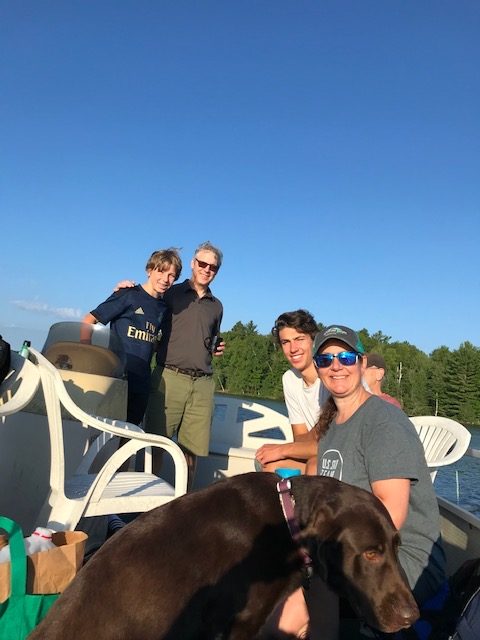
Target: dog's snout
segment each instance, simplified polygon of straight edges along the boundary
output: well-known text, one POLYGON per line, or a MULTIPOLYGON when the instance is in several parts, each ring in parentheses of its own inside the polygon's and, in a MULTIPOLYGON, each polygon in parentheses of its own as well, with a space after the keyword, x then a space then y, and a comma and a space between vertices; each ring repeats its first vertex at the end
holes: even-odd
POLYGON ((383 601, 383 605, 380 609, 380 615, 378 619, 378 628, 387 633, 394 633, 404 628, 408 628, 417 621, 420 616, 418 607, 413 597, 410 592, 405 592, 403 589, 399 592, 394 592, 389 594, 383 601))
POLYGON ((398 623, 401 627, 405 628, 409 627, 417 621, 419 617, 419 611, 416 605, 411 606, 407 604, 397 611, 398 623))

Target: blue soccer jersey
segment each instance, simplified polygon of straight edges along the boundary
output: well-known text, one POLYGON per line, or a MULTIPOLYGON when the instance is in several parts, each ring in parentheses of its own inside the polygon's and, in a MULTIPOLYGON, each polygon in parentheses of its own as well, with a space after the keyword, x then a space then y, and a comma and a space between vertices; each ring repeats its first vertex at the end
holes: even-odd
POLYGON ((131 288, 124 288, 114 293, 90 313, 102 324, 110 324, 111 330, 118 335, 126 354, 129 390, 140 393, 148 392, 150 376, 150 365, 154 344, 156 342, 162 319, 167 308, 162 299, 155 298, 147 293, 140 284, 131 288))

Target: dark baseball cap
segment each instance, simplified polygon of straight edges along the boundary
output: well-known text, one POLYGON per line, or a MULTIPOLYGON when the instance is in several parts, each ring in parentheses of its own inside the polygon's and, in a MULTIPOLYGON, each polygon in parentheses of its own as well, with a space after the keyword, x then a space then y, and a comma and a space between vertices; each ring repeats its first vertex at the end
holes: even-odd
POLYGON ((318 333, 315 338, 312 350, 314 356, 322 346, 327 342, 331 340, 337 340, 343 342, 357 353, 364 354, 365 352, 362 342, 356 332, 349 328, 341 325, 331 325, 318 333))
POLYGON ((367 368, 370 367, 382 368, 386 371, 387 369, 386 364, 384 358, 380 354, 374 353, 368 353, 367 356, 367 368))

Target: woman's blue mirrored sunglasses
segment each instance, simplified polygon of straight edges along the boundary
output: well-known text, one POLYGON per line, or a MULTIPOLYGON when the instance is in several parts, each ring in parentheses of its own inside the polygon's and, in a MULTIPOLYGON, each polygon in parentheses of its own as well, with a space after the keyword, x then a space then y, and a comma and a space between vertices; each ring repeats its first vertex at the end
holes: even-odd
POLYGON ((355 364, 357 360, 359 354, 356 352, 344 351, 337 354, 323 353, 325 354, 318 354, 313 357, 313 359, 317 367, 322 368, 326 368, 330 366, 335 358, 337 358, 339 363, 343 366, 351 366, 355 364))

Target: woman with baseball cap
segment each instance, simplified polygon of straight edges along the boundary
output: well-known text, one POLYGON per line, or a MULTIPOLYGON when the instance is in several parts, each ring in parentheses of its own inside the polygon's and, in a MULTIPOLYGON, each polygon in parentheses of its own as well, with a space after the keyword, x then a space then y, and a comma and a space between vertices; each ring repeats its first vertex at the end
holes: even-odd
MULTIPOLYGON (((439 591, 445 582, 445 558, 440 538, 438 505, 420 441, 413 425, 401 409, 368 392, 362 384, 362 379, 367 363, 363 346, 357 334, 350 328, 340 325, 332 325, 319 332, 314 342, 314 359, 321 382, 331 394, 323 408, 315 430, 318 441, 318 456, 309 462, 308 471, 330 477, 361 487, 371 492, 381 500, 389 512, 394 524, 400 532, 402 543, 399 550, 399 559, 415 598, 420 606, 439 591)), ((332 611, 331 596, 327 598, 328 608, 319 603, 318 597, 307 598, 311 621, 310 639, 325 638, 324 629, 318 633, 316 619, 321 622, 326 610, 332 611)), ((288 629, 280 624, 282 630, 296 633, 298 629, 305 627, 305 609, 300 605, 298 596, 287 605, 291 609, 295 606, 299 624, 295 631, 292 626, 292 611, 286 611, 283 618, 288 621, 288 629)))

